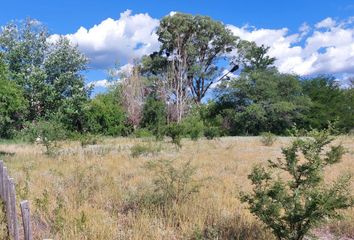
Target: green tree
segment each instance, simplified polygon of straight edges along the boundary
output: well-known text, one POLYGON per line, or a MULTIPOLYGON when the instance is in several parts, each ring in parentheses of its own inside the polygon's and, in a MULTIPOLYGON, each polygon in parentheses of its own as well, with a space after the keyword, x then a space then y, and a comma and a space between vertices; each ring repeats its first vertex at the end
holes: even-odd
POLYGON ((4 63, 2 60, 0 54, 0 117, 0 138, 8 138, 13 136, 14 131, 20 129, 21 125, 22 126, 27 109, 27 103, 23 95, 22 89, 18 87, 15 82, 9 80, 8 72, 4 63))
POLYGON ((199 113, 200 109, 196 108, 187 116, 185 117, 181 123, 181 124, 183 127, 184 134, 189 136, 192 140, 197 140, 203 135, 204 131, 204 124, 199 113))
POLYGON ((165 134, 166 136, 171 137, 172 141, 172 143, 176 145, 178 148, 182 147, 181 142, 184 131, 184 127, 183 125, 179 123, 173 122, 174 123, 170 123, 167 127, 166 125, 165 134))
POLYGON ((336 146, 327 147, 334 139, 331 135, 331 128, 325 130, 319 131, 314 130, 309 133, 307 138, 299 138, 294 141, 291 146, 283 149, 284 158, 276 161, 269 161, 269 168, 286 172, 290 178, 283 179, 279 177, 275 177, 272 172, 261 166, 256 166, 248 177, 254 186, 252 193, 244 194, 241 199, 249 204, 250 210, 254 214, 268 227, 272 230, 277 239, 282 240, 301 240, 311 229, 329 218, 340 217, 338 210, 351 207, 354 203, 354 199, 350 191, 350 174, 340 178, 330 186, 324 183, 324 168, 330 166, 339 162, 345 152, 344 148, 340 145, 336 146), (304 157, 304 161, 300 159, 299 152, 304 157))
POLYGON ((126 134, 126 126, 125 124, 127 119, 126 114, 123 109, 119 102, 113 93, 109 91, 109 93, 97 95, 89 104, 89 106, 86 111, 86 117, 85 121, 87 121, 86 126, 88 131, 95 134, 99 134, 115 136, 120 136, 126 134))
POLYGON ((44 107, 48 115, 54 114, 60 117, 60 119, 68 129, 78 131, 83 131, 83 118, 85 105, 89 98, 91 88, 85 86, 85 80, 82 72, 86 70, 87 58, 78 50, 77 46, 72 46, 69 40, 64 37, 60 37, 51 47, 47 57, 43 64, 44 64, 45 74, 45 83, 48 89, 50 89, 49 94, 44 102, 44 107))
POLYGON ((219 109, 225 117, 229 119, 230 125, 230 134, 249 134, 256 135, 262 132, 266 132, 270 131, 278 134, 282 134, 295 123, 302 123, 304 115, 308 110, 310 102, 309 98, 303 95, 301 84, 298 78, 292 75, 279 73, 276 69, 256 70, 242 73, 240 77, 229 81, 227 87, 223 89, 224 93, 218 100, 219 109))
POLYGON ((337 127, 343 129, 344 131, 348 131, 354 128, 354 94, 353 88, 341 88, 338 82, 337 83, 333 77, 323 76, 303 80, 303 85, 304 93, 310 97, 313 104, 305 119, 306 119, 308 125, 314 128, 318 128, 320 129, 326 127, 328 122, 337 121, 337 127))
POLYGON ((221 74, 221 69, 218 64, 221 60, 226 58, 226 54, 231 52, 235 47, 238 39, 232 33, 225 25, 206 16, 177 13, 176 14, 164 17, 161 21, 158 29, 157 34, 161 43, 160 51, 151 55, 151 61, 145 61, 146 67, 149 67, 151 72, 156 73, 161 73, 161 68, 164 71, 169 68, 170 73, 167 78, 174 91, 171 92, 175 95, 174 99, 178 102, 178 99, 190 94, 192 98, 195 102, 200 103, 207 93, 217 76, 221 74))
POLYGON ((45 73, 42 65, 46 56, 46 53, 49 45, 47 40, 49 36, 47 30, 41 23, 36 20, 28 18, 21 25, 13 22, 3 27, 0 36, 0 49, 4 55, 4 59, 10 72, 10 78, 15 81, 18 85, 22 87, 25 96, 29 103, 29 116, 30 120, 44 115, 44 108, 43 103, 50 90, 48 88, 45 84, 45 73))
POLYGON ((29 103, 29 113, 27 117, 30 121, 44 117, 48 119, 60 112, 59 116, 68 113, 63 119, 71 118, 70 122, 74 124, 73 129, 80 130, 78 120, 74 118, 83 114, 80 111, 81 107, 81 103, 87 101, 90 91, 85 86, 82 71, 86 69, 87 59, 78 51, 77 47, 71 45, 67 38, 61 37, 55 41, 55 38, 50 38, 47 29, 39 21, 32 19, 27 19, 21 25, 14 22, 4 26, 0 34, 0 51, 3 53, 5 62, 8 66, 10 79, 15 82, 23 89, 25 97, 29 103))
MULTIPOLYGON (((198 15, 194 16, 189 14, 176 13, 176 14, 163 18, 157 31, 161 44, 160 52, 178 60, 185 60, 187 65, 185 74, 186 82, 190 88, 194 101, 200 103, 210 88, 214 81, 220 73, 220 68, 217 63, 222 59, 226 57, 226 53, 230 53, 236 46, 237 39, 225 25, 220 22, 214 20, 207 16, 202 16, 198 15)), ((175 67, 180 66, 179 61, 175 61, 175 67)))
POLYGON ((268 51, 270 48, 263 45, 259 46, 257 46, 255 42, 251 42, 243 40, 240 40, 237 46, 238 51, 238 55, 234 57, 233 61, 234 61, 241 64, 243 68, 244 71, 248 72, 256 70, 265 70, 272 67, 276 59, 271 57, 268 55, 268 51))
POLYGON ((164 134, 164 130, 166 123, 167 116, 166 113, 166 107, 165 103, 153 95, 152 95, 147 98, 147 99, 144 105, 142 115, 143 115, 141 123, 141 127, 145 128, 149 130, 155 135, 157 139, 161 139, 162 138, 164 134))

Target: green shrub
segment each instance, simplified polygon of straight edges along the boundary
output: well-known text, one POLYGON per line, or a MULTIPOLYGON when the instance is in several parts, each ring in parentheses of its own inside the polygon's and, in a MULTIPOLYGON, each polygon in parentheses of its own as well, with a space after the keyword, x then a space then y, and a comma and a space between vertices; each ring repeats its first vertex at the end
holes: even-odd
POLYGON ((166 129, 166 135, 172 138, 172 144, 173 142, 176 146, 181 147, 181 141, 183 133, 183 126, 180 124, 176 123, 172 123, 168 125, 166 129))
POLYGON ((255 215, 270 229, 278 239, 295 240, 304 239, 304 236, 313 228, 327 219, 340 217, 338 210, 350 208, 354 203, 354 199, 350 189, 350 175, 342 176, 332 184, 324 183, 324 168, 339 162, 345 152, 344 148, 340 145, 336 146, 326 147, 335 139, 330 136, 332 130, 330 129, 319 131, 310 131, 307 138, 298 138, 288 147, 283 149, 284 158, 276 161, 269 161, 269 169, 259 166, 254 167, 249 177, 254 186, 252 194, 241 194, 241 200, 248 203, 251 211, 255 215), (287 172, 290 178, 283 179, 279 177, 279 172, 273 175, 270 169, 275 169, 287 172), (300 159, 300 154, 306 159, 300 159))
POLYGON ((149 96, 146 101, 143 108, 143 115, 141 123, 141 127, 150 130, 158 140, 162 140, 163 136, 164 129, 166 125, 167 114, 166 109, 166 104, 155 96, 149 96))
POLYGON ((217 127, 211 126, 206 128, 205 128, 204 132, 204 136, 208 139, 210 140, 220 136, 220 129, 217 127))
POLYGON ((154 197, 149 197, 150 201, 160 205, 169 205, 174 203, 179 204, 184 202, 188 200, 194 194, 198 192, 202 186, 202 180, 195 180, 195 175, 197 168, 191 165, 191 161, 186 162, 182 164, 178 165, 171 160, 154 160, 147 163, 146 167, 152 174, 154 176, 153 181, 153 187, 154 197))
POLYGON ((261 134, 261 141, 263 145, 268 146, 272 146, 276 140, 276 136, 270 132, 264 132, 262 133, 261 134))
POLYGON ((0 138, 12 138, 16 130, 20 129, 23 122, 27 113, 28 103, 25 98, 23 91, 15 82, 10 80, 9 75, 7 68, 2 59, 0 54, 0 138))
POLYGON ((79 137, 79 140, 82 147, 85 147, 89 145, 94 145, 98 144, 100 140, 98 136, 96 135, 91 134, 87 133, 89 134, 84 134, 79 137))
POLYGON ((88 131, 94 134, 100 134, 114 136, 120 136, 125 135, 127 130, 126 125, 126 114, 113 93, 109 92, 111 93, 101 94, 96 96, 89 104, 86 111, 86 127, 88 131))
POLYGON ((184 129, 184 134, 189 136, 191 139, 195 141, 199 139, 203 134, 204 130, 204 126, 203 122, 200 117, 199 114, 191 114, 183 120, 182 124, 184 129))
POLYGON ((67 132, 61 123, 53 121, 47 121, 41 120, 36 122, 26 124, 25 128, 21 131, 20 136, 24 139, 33 143, 36 142, 41 144, 45 146, 46 150, 46 154, 53 154, 57 146, 57 141, 63 140, 67 138, 67 132))
POLYGON ((143 138, 152 137, 153 135, 153 134, 149 129, 143 128, 142 128, 135 130, 134 135, 134 136, 138 138, 143 138))
POLYGON ((155 154, 161 151, 161 147, 160 145, 156 146, 148 145, 143 145, 137 144, 139 145, 135 145, 130 149, 131 151, 131 156, 135 158, 135 157, 144 156, 151 154, 155 154))

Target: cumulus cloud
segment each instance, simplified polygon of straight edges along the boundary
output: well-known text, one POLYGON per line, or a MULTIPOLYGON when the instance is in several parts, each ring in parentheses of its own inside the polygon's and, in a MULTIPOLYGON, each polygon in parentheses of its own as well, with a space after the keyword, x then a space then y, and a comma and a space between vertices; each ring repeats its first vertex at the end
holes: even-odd
POLYGON ((329 17, 319 22, 314 26, 317 28, 331 28, 335 26, 336 26, 336 21, 329 17))
POLYGON ((79 28, 76 33, 66 35, 73 44, 77 44, 80 50, 88 56, 90 60, 90 64, 93 68, 100 69, 105 69, 111 66, 116 62, 123 63, 131 62, 135 59, 143 56, 157 50, 159 46, 157 35, 155 33, 155 29, 159 24, 159 20, 153 18, 146 14, 135 14, 134 16, 130 10, 126 10, 125 12, 121 13, 119 19, 116 20, 111 18, 104 20, 100 23, 88 29, 84 27, 79 28))
MULTIPOLYGON (((299 28, 297 32, 293 33, 287 28, 273 29, 259 28, 247 26, 242 27, 231 25, 227 25, 230 30, 236 35, 246 40, 254 41, 259 45, 263 44, 270 47, 269 54, 277 59, 276 64, 280 71, 286 73, 294 73, 302 76, 327 73, 332 74, 341 74, 354 75, 354 16, 344 21, 337 21, 329 17, 311 26, 307 23, 302 24, 299 28)), ((90 28, 81 27, 75 33, 66 35, 70 39, 73 44, 77 44, 80 50, 89 57, 91 67, 95 69, 106 69, 118 62, 122 64, 132 63, 134 59, 138 59, 159 49, 159 45, 158 38, 155 31, 159 24, 159 20, 154 18, 147 14, 134 14, 129 10, 122 13, 118 19, 109 18, 90 28)), ((108 83, 101 79, 97 84, 100 86, 108 83)), ((128 69, 132 66, 128 64, 121 70, 128 69)), ((58 36, 53 35, 50 39, 54 41, 58 36)), ((170 15, 175 14, 172 11, 170 15)))
POLYGON ((346 21, 341 22, 337 22, 330 18, 326 18, 318 23, 312 28, 306 23, 301 26, 298 33, 290 34, 288 28, 276 29, 259 29, 247 26, 240 27, 228 25, 229 29, 236 35, 245 40, 254 41, 259 45, 264 44, 270 46, 269 55, 277 59, 275 64, 281 72, 289 73, 293 73, 301 75, 322 74, 326 73, 333 74, 350 74, 354 73, 354 32, 353 19, 351 18, 346 21))

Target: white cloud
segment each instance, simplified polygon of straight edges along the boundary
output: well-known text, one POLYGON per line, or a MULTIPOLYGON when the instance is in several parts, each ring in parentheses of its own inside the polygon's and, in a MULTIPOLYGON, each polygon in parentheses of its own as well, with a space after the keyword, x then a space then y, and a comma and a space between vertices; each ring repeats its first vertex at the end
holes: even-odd
POLYGON ((100 68, 105 69, 117 62, 122 63, 132 62, 135 59, 157 50, 159 46, 158 38, 154 31, 159 24, 159 20, 153 18, 146 14, 138 14, 132 15, 131 10, 127 10, 120 14, 120 18, 116 20, 111 18, 105 20, 89 29, 82 27, 79 28, 76 33, 65 35, 70 39, 73 44, 77 44, 80 50, 88 56, 90 60, 90 65, 94 68, 100 68))
POLYGON ((321 21, 314 26, 317 28, 331 28, 335 26, 336 25, 336 21, 329 17, 321 21))
MULTIPOLYGON (((323 73, 336 74, 354 74, 354 17, 349 18, 345 21, 336 21, 329 17, 311 26, 305 23, 299 27, 298 32, 290 33, 288 28, 273 29, 259 28, 246 26, 240 27, 232 25, 228 25, 234 34, 246 40, 255 41, 258 45, 262 44, 270 46, 269 55, 277 59, 276 65, 281 72, 303 75, 319 74, 323 73)), ((138 59, 144 55, 152 52, 158 50, 159 46, 158 38, 155 31, 159 24, 159 20, 151 17, 147 14, 134 14, 129 10, 120 14, 119 19, 115 19, 109 18, 94 26, 88 29, 82 27, 78 29, 76 33, 66 35, 74 44, 78 44, 80 50, 86 54, 89 58, 91 67, 97 69, 106 69, 118 62, 122 64, 132 63, 134 59, 138 59)), ((53 35, 50 40, 54 40, 59 36, 53 35)), ((170 15, 175 14, 172 11, 170 15)))
POLYGON ((311 28, 306 22, 302 24, 299 29, 301 39, 302 38, 304 37, 310 32, 311 28))
POLYGON ((113 84, 106 79, 104 79, 102 80, 93 81, 87 84, 88 87, 95 87, 93 88, 100 87, 105 88, 110 86, 111 85, 113 84))
POLYGON ((288 28, 276 29, 263 29, 251 28, 247 26, 241 28, 231 25, 228 26, 234 34, 246 40, 255 41, 258 45, 262 44, 270 46, 269 55, 277 59, 275 64, 281 72, 289 73, 293 73, 301 75, 306 75, 327 73, 331 74, 348 73, 354 73, 354 28, 352 18, 344 22, 335 22, 332 18, 327 18, 316 24, 314 31, 308 24, 304 24, 299 28, 299 33, 289 34, 288 28))

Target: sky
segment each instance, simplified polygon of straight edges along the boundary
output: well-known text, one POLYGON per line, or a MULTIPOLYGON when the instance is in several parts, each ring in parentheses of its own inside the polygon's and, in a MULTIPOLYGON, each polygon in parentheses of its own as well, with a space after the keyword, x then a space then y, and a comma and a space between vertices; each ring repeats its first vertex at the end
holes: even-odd
POLYGON ((74 0, 1 0, 0 25, 4 25, 12 20, 21 20, 27 17, 35 18, 47 26, 54 39, 60 35, 66 35, 85 54, 89 57, 90 62, 89 69, 85 74, 88 82, 95 82, 97 92, 106 87, 107 69, 118 63, 125 67, 145 54, 148 54, 160 48, 155 31, 160 19, 172 12, 181 12, 194 14, 209 15, 214 19, 223 22, 233 33, 241 38, 270 46, 269 55, 277 58, 276 65, 281 72, 297 74, 303 76, 310 76, 320 74, 332 74, 343 82, 350 77, 354 76, 354 0, 296 0, 291 1, 279 0, 250 0, 246 1, 228 0, 105 0, 98 1, 94 0, 80 1, 74 0))

